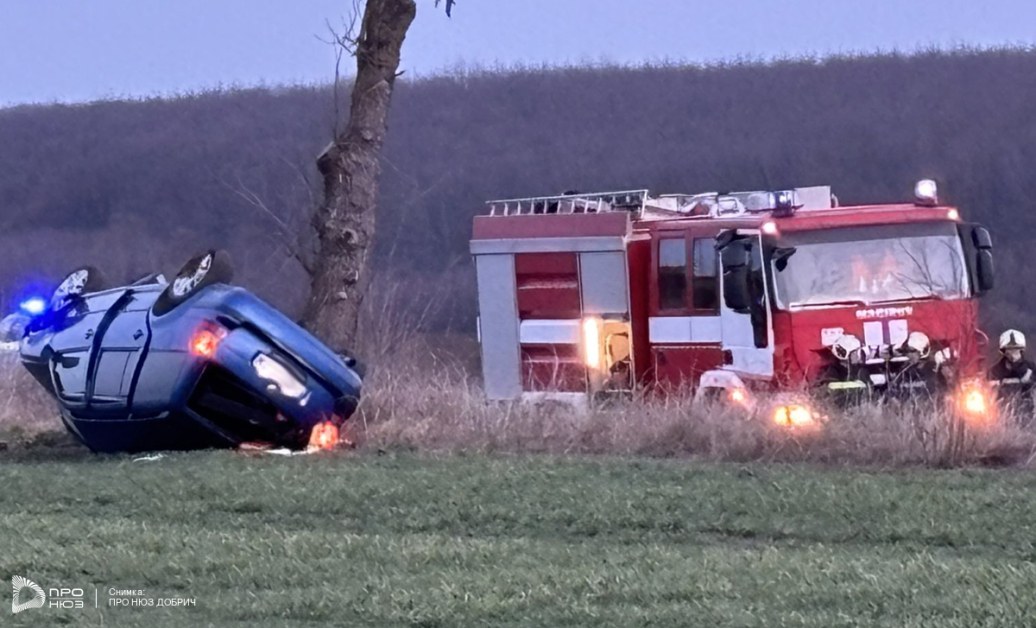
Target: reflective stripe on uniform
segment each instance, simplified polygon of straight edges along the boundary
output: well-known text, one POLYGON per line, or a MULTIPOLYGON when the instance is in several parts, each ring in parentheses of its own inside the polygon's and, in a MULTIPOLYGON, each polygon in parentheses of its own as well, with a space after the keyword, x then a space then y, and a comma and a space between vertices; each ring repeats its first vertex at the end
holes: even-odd
POLYGON ((836 390, 859 389, 867 387, 865 383, 861 381, 847 381, 845 382, 831 382, 826 386, 831 390, 836 390))

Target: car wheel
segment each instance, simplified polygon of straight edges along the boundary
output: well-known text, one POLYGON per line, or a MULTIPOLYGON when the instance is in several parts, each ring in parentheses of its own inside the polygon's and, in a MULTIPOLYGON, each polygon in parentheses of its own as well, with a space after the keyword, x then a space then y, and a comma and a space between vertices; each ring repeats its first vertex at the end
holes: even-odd
POLYGON ((180 270, 162 292, 152 307, 152 311, 157 315, 162 315, 170 311, 196 294, 206 287, 219 283, 229 283, 234 276, 229 254, 222 250, 209 250, 190 259, 180 270))
POLYGON ((99 291, 104 289, 106 285, 105 278, 99 270, 92 266, 83 266, 67 274, 55 290, 51 300, 51 309, 57 309, 69 299, 85 294, 99 291))

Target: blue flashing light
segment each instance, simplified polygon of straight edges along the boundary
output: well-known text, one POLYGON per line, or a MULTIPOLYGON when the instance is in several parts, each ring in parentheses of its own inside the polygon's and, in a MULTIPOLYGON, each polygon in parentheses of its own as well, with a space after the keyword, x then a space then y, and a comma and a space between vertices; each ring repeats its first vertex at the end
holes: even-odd
POLYGON ((40 297, 33 297, 23 301, 20 305, 20 309, 27 314, 34 317, 43 314, 47 309, 48 304, 46 300, 40 297))

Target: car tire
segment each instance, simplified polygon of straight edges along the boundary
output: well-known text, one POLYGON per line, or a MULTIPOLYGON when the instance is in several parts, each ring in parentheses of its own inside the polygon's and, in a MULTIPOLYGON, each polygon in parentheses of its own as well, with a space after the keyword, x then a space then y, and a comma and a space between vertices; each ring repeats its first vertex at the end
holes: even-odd
POLYGON ((233 270, 229 254, 222 250, 210 250, 193 257, 181 268, 159 296, 152 307, 152 312, 159 316, 166 314, 208 286, 220 283, 230 283, 233 277, 233 270))
POLYGON ((82 266, 68 273, 54 290, 51 299, 51 309, 57 309, 69 299, 86 294, 103 290, 107 284, 105 277, 95 266, 82 266))

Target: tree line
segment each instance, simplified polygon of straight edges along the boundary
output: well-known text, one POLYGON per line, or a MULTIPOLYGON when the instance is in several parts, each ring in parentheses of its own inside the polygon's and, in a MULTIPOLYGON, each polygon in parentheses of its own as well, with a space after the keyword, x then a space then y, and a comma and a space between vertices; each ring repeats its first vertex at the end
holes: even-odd
MULTIPOLYGON (((667 64, 632 67, 517 67, 475 70, 398 82, 382 164, 382 189, 373 292, 390 283, 401 307, 427 308, 429 298, 442 301, 423 321, 429 328, 471 330, 475 314, 473 278, 467 251, 471 220, 486 199, 586 190, 648 187, 657 192, 692 192, 831 184, 843 204, 908 200, 915 180, 929 176, 941 182, 945 199, 960 206, 965 219, 986 223, 994 233, 1000 274, 988 323, 1026 326, 1036 295, 1024 271, 1028 242, 1036 230, 1032 201, 1036 194, 1036 121, 1030 105, 1036 101, 1036 49, 1005 48, 729 63, 706 66, 667 64)), ((47 280, 84 261, 104 268, 115 282, 156 269, 171 271, 193 251, 213 245, 228 248, 235 258, 240 281, 293 314, 300 314, 307 283, 293 253, 312 244, 305 220, 319 197, 320 178, 314 163, 336 126, 330 87, 292 86, 275 88, 228 89, 158 98, 12 107, 0 111, 0 305, 8 309, 27 283, 47 280)))

